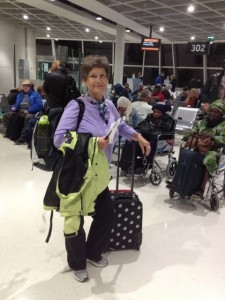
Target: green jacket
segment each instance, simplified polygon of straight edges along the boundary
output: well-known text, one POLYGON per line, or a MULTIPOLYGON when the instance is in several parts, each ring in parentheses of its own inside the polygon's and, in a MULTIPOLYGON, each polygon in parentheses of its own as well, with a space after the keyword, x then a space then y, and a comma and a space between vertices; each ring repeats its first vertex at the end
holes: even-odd
MULTIPOLYGON (((59 211, 61 216, 65 217, 64 228, 64 233, 66 237, 70 237, 76 234, 79 228, 80 224, 80 217, 89 215, 94 214, 94 209, 95 201, 97 197, 108 185, 110 177, 109 170, 109 166, 107 158, 104 152, 97 146, 97 137, 90 137, 88 142, 87 151, 88 160, 87 163, 87 170, 83 178, 81 186, 78 191, 71 192, 67 193, 63 193, 60 189, 59 180, 60 176, 63 172, 62 168, 59 173, 57 182, 56 187, 56 192, 60 200, 60 207, 59 211)), ((70 132, 72 136, 72 141, 69 143, 64 142, 59 149, 63 152, 63 156, 65 157, 66 151, 75 150, 77 143, 79 134, 75 132, 70 132)), ((69 177, 71 172, 74 172, 72 165, 70 171, 67 167, 66 171, 69 177)), ((44 208, 50 210, 55 209, 55 207, 48 207, 44 206, 44 208)), ((61 178, 62 181, 67 179, 61 178)))

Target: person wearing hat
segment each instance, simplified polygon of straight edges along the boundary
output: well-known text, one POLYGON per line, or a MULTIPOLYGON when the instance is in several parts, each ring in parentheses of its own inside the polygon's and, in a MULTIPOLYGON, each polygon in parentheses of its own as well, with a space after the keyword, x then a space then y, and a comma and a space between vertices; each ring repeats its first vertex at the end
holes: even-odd
MULTIPOLYGON (((147 161, 149 165, 152 165, 154 157, 156 150, 157 142, 157 138, 158 134, 172 131, 172 126, 174 123, 173 119, 167 112, 171 111, 171 106, 166 104, 155 104, 152 108, 152 113, 147 115, 145 119, 139 123, 136 129, 144 138, 150 142, 151 150, 150 154, 147 157, 147 161)), ((132 156, 132 151, 127 149, 129 146, 127 142, 122 149, 121 157, 120 161, 121 175, 126 174, 131 166, 132 156)), ((139 172, 140 169, 143 169, 142 159, 140 159, 143 155, 140 147, 137 145, 135 156, 137 158, 135 162, 135 172, 139 172)))
MULTIPOLYGON (((194 124, 192 128, 187 131, 184 136, 184 140, 186 140, 186 146, 193 146, 190 144, 193 139, 193 136, 198 136, 197 145, 198 151, 204 155, 204 159, 203 162, 204 166, 204 170, 201 184, 199 188, 193 195, 202 199, 207 181, 209 177, 209 175, 213 175, 217 169, 218 165, 218 155, 217 149, 225 145, 225 122, 224 118, 225 114, 225 101, 220 99, 215 101, 209 106, 209 110, 207 115, 201 120, 194 124)), ((171 182, 167 182, 167 187, 169 187, 170 183, 171 182)))
POLYGON ((3 123, 6 128, 8 127, 11 120, 17 118, 18 115, 21 118, 23 118, 25 123, 31 118, 38 112, 42 111, 43 106, 42 105, 42 99, 40 95, 40 94, 33 90, 33 84, 30 80, 26 79, 28 80, 24 80, 22 84, 22 88, 20 92, 17 96, 15 104, 10 107, 10 111, 4 114, 3 119, 3 123))
POLYGON ((80 96, 80 92, 77 88, 75 79, 71 76, 69 74, 70 70, 70 66, 68 63, 64 62, 58 61, 58 65, 59 66, 55 65, 55 69, 52 68, 52 72, 48 73, 43 84, 43 87, 47 102, 48 106, 51 108, 55 108, 60 107, 64 108, 68 103, 70 100, 78 98, 80 96))

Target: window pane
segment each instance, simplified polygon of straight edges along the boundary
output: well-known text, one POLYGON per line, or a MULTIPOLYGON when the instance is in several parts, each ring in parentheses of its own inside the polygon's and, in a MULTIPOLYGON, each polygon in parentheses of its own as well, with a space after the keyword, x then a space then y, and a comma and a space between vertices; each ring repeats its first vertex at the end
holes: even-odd
POLYGON ((52 51, 51 40, 47 39, 46 40, 36 39, 36 55, 39 56, 52 56, 52 51))
POLYGON ((101 43, 97 42, 91 42, 85 41, 84 44, 84 56, 91 55, 99 55, 106 56, 108 59, 111 64, 112 62, 112 43, 110 42, 105 42, 101 43))
POLYGON ((143 81, 144 85, 151 84, 149 85, 154 85, 155 83, 155 79, 158 75, 159 73, 159 69, 157 68, 149 68, 145 67, 144 70, 144 77, 143 81))
POLYGON ((225 58, 225 43, 212 43, 214 44, 210 45, 210 50, 208 58, 208 67, 222 67, 223 63, 223 61, 225 58))
POLYGON ((125 44, 124 62, 125 65, 141 65, 142 67, 143 57, 143 51, 141 50, 141 46, 140 44, 136 44, 130 43, 132 44, 125 44))
POLYGON ((171 66, 173 65, 172 60, 172 45, 168 44, 163 44, 161 45, 162 61, 162 66, 171 66))
POLYGON ((178 85, 176 86, 182 87, 188 85, 189 81, 194 78, 199 81, 200 79, 200 85, 202 85, 203 79, 203 70, 199 69, 178 69, 177 72, 177 77, 178 85))
POLYGON ((145 66, 151 65, 156 66, 160 65, 159 64, 159 51, 145 51, 145 66))
POLYGON ((176 46, 175 44, 175 49, 177 65, 178 66, 202 67, 203 65, 203 55, 199 55, 187 54, 187 44, 177 44, 176 46))

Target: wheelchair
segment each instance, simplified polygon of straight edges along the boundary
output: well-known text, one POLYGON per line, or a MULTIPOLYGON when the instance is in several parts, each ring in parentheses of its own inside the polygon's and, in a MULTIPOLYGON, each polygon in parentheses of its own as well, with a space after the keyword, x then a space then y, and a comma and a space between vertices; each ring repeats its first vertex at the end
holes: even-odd
MULTIPOLYGON (((144 177, 148 176, 150 170, 149 180, 154 186, 158 186, 161 182, 164 173, 169 180, 174 176, 176 169, 177 165, 177 161, 174 155, 174 151, 173 151, 175 139, 175 132, 167 132, 169 133, 158 134, 156 141, 156 148, 152 163, 148 161, 148 158, 140 152, 140 148, 138 152, 134 152, 136 153, 135 158, 135 165, 138 165, 138 167, 135 167, 134 173, 134 177, 140 177, 140 176, 144 177), (157 157, 161 157, 166 155, 168 158, 168 162, 166 168, 161 167, 158 161, 157 162, 157 157)), ((128 171, 124 174, 127 178, 132 174, 132 161, 128 154, 125 162, 129 164, 128 171)), ((139 147, 136 142, 130 142, 131 145, 135 143, 134 147, 139 147)), ((125 147, 126 143, 122 146, 125 147)))
MULTIPOLYGON (((218 162, 218 166, 216 171, 214 175, 210 175, 208 181, 206 185, 206 189, 204 193, 204 197, 201 201, 209 201, 211 209, 214 211, 218 211, 219 205, 220 200, 218 195, 222 193, 224 200, 225 198, 225 148, 219 148, 218 151, 219 155, 218 162), (222 184, 218 182, 218 176, 220 175, 223 174, 222 183, 222 184)), ((169 190, 169 194, 170 198, 174 198, 175 193, 172 187, 169 190)), ((180 195, 180 197, 186 200, 188 200, 192 199, 192 196, 188 195, 180 195)))

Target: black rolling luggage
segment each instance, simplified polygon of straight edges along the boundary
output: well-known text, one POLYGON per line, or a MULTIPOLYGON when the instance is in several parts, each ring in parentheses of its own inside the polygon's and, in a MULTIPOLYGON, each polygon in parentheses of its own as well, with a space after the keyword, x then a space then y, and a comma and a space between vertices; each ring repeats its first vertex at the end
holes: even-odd
MULTIPOLYGON (((134 162, 134 171, 135 173, 138 172, 143 169, 144 165, 143 164, 143 156, 142 151, 138 143, 133 141, 128 141, 127 139, 123 147, 120 160, 119 161, 119 166, 123 172, 130 173, 131 171, 132 165, 133 160, 134 162), (133 159, 133 153, 134 143, 136 143, 135 147, 135 151, 134 160, 133 159)), ((148 161, 148 156, 147 159, 148 161)))
POLYGON ((109 242, 106 248, 106 251, 119 250, 134 249, 139 250, 142 242, 142 204, 137 194, 133 191, 134 177, 134 161, 135 147, 136 145, 134 141, 133 150, 132 177, 131 182, 131 190, 118 190, 119 180, 119 166, 118 166, 120 154, 120 139, 119 142, 118 157, 117 166, 117 175, 116 190, 112 190, 110 191, 113 203, 116 216, 113 228, 110 235, 109 242))
POLYGON ((202 180, 203 172, 203 160, 204 156, 200 153, 193 150, 187 149, 181 149, 179 157, 178 164, 175 175, 172 182, 172 191, 184 196, 191 196, 200 186, 202 180))
POLYGON ((20 116, 19 114, 15 114, 10 120, 6 131, 6 137, 12 140, 13 141, 17 140, 21 135, 22 130, 24 126, 24 117, 20 116))

